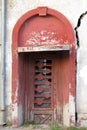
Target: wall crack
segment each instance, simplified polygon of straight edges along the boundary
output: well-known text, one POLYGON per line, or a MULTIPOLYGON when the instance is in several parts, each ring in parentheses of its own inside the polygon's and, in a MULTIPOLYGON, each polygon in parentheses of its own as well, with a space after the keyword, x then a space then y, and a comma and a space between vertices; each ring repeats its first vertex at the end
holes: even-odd
MULTIPOLYGON (((87 11, 86 11, 79 16, 76 27, 74 29, 75 30, 75 34, 76 34, 76 40, 77 40, 77 48, 79 48, 80 47, 80 40, 79 39, 81 38, 79 37, 79 30, 78 29, 81 25, 82 24, 82 21, 84 17, 87 15, 87 11)), ((76 106, 75 106, 76 112, 75 112, 75 121, 76 121, 76 126, 80 126, 80 124, 79 124, 79 120, 82 121, 79 118, 78 114, 79 114, 78 110, 77 110, 77 101, 76 101, 76 106)), ((77 72, 77 64, 79 63, 77 62, 77 57, 76 57, 76 76, 78 72, 77 72)), ((76 98, 78 97, 76 96, 76 98)), ((76 84, 78 84, 76 83, 76 84)), ((76 81, 77 82, 77 81, 76 81)))
POLYGON ((77 42, 77 46, 80 47, 79 41, 78 28, 80 27, 82 19, 83 19, 86 14, 87 16, 87 10, 86 12, 81 14, 78 20, 77 25, 74 30, 75 30, 77 42))

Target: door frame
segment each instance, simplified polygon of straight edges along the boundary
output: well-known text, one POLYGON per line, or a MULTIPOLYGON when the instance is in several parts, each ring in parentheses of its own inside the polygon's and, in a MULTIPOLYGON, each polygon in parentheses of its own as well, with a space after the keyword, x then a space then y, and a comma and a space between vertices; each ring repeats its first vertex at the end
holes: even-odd
MULTIPOLYGON (((74 32, 72 27, 70 23, 64 15, 63 15, 59 12, 49 8, 45 7, 39 7, 39 8, 31 10, 24 14, 18 21, 14 27, 12 35, 12 124, 13 126, 17 126, 21 125, 24 121, 23 113, 24 105, 22 101, 22 99, 19 94, 20 85, 19 84, 19 63, 19 56, 21 53, 25 53, 23 50, 25 49, 23 47, 22 50, 23 52, 18 52, 19 48, 19 33, 22 26, 26 21, 28 18, 28 20, 32 18, 30 17, 39 16, 37 17, 44 16, 45 18, 46 14, 52 15, 51 16, 55 17, 61 21, 61 23, 64 23, 64 26, 66 30, 67 34, 67 39, 69 42, 67 44, 72 48, 69 51, 69 56, 70 54, 69 60, 71 75, 70 79, 69 88, 69 92, 64 94, 63 93, 65 100, 63 110, 63 125, 67 125, 67 126, 71 125, 75 125, 75 100, 76 96, 75 87, 76 86, 75 81, 75 72, 76 68, 75 64, 76 56, 75 43, 74 32), (67 101, 67 96, 66 98, 67 93, 69 95, 67 101), (66 119, 67 117, 67 121, 66 119)), ((59 51, 61 47, 64 47, 65 47, 65 43, 64 42, 64 46, 62 44, 59 49, 59 51)), ((25 52, 27 50, 26 48, 25 52)), ((55 49, 55 44, 54 47, 55 49)), ((62 49, 64 52, 63 48, 62 49)), ((66 40, 64 41, 66 42, 66 40)), ((22 57, 21 59, 23 59, 22 57)))

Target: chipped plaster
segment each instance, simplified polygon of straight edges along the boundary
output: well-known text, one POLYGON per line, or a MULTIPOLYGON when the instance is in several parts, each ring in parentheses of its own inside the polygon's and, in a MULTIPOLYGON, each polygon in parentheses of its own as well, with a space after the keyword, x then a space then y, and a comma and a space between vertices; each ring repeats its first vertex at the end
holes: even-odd
MULTIPOLYGON (((27 1, 19 0, 21 1, 15 0, 8 0, 7 3, 7 21, 6 19, 7 29, 6 46, 6 105, 9 106, 10 106, 11 102, 11 70, 12 64, 11 57, 11 53, 12 35, 12 31, 14 26, 18 19, 19 18, 27 11, 37 7, 38 6, 44 6, 44 5, 59 11, 67 17, 71 23, 74 29, 78 23, 79 18, 82 18, 79 16, 82 16, 87 9, 87 0, 81 1, 83 0, 74 0, 73 2, 70 0, 65 1, 59 0, 61 1, 53 0, 55 1, 45 0, 31 0, 27 1), (9 76, 10 73, 10 78, 9 76), (21 6, 21 10, 20 8, 21 6), (80 7, 82 8, 79 8, 80 7)), ((87 18, 85 15, 83 19, 81 19, 83 23, 81 23, 81 24, 77 30, 79 32, 77 32, 79 36, 79 41, 80 47, 77 52, 77 109, 79 122, 81 118, 86 116, 87 117, 85 113, 87 113, 87 100, 85 97, 85 96, 87 92, 87 83, 86 79, 87 75, 86 76, 87 66, 87 40, 86 36, 87 32, 86 28, 87 26, 87 18), (80 114, 81 112, 81 116, 80 114)), ((87 123, 84 119, 82 122, 83 126, 86 126, 87 123)), ((68 105, 66 105, 65 108, 64 112, 65 114, 63 115, 66 115, 66 113, 68 105)), ((70 97, 70 102, 73 102, 73 97, 70 97)), ((6 118, 10 117, 11 120, 11 115, 8 114, 6 118)), ((70 108, 71 114, 73 110, 73 107, 70 108)), ((9 108, 7 112, 11 110, 9 108)), ((1 44, 1 40, 0 38, 0 42, 1 44)), ((20 108, 21 110, 21 107, 20 108)))
POLYGON ((76 30, 78 35, 78 39, 77 39, 80 46, 79 47, 77 51, 77 90, 76 88, 77 92, 76 94, 77 96, 76 104, 77 108, 77 121, 79 126, 87 126, 87 100, 86 96, 87 92, 87 40, 86 36, 87 32, 87 11, 85 11, 85 12, 81 14, 78 20, 76 30))

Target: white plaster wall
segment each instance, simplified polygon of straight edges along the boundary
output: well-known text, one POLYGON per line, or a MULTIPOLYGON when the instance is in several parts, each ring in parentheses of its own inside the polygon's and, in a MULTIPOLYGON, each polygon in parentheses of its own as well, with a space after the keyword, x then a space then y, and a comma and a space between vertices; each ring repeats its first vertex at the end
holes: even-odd
MULTIPOLYGON (((1 9, 2 11, 1 5, 1 3, 2 5, 1 0, 0 1, 0 31, 1 29, 1 9)), ((1 30, 0 32, 0 46, 1 44, 1 30)))
MULTIPOLYGON (((11 76, 12 70, 11 72, 12 58, 12 52, 11 48, 12 40, 12 31, 14 26, 18 19, 19 18, 26 12, 39 6, 47 6, 51 8, 55 9, 59 11, 67 17, 71 23, 73 28, 75 28, 76 27, 79 16, 87 10, 87 0, 72 0, 74 1, 68 0, 32 0, 7 0, 7 9, 6 16, 7 14, 6 24, 7 28, 6 29, 7 36, 6 37, 6 94, 5 96, 6 100, 7 114, 6 118, 10 120, 11 120, 11 91, 12 86, 11 82, 12 82, 11 76)), ((78 76, 77 81, 78 79, 77 86, 78 90, 77 95, 78 98, 77 99, 78 112, 86 112, 87 114, 87 102, 86 93, 87 89, 86 88, 87 84, 86 80, 87 74, 87 58, 86 60, 87 52, 86 35, 87 35, 82 29, 82 26, 79 30, 80 40, 81 47, 78 50, 78 58, 77 56, 78 62, 78 69, 77 73, 78 76), (81 106, 83 103, 84 107, 81 106), (81 32, 83 31, 83 33, 81 32)), ((84 21, 85 23, 86 19, 86 17, 84 21)), ((86 28, 84 25, 84 29, 86 28)))
MULTIPOLYGON (((0 90, 1 88, 1 52, 0 54, 0 90)), ((1 30, 0 32, 0 53, 1 51, 1 30)), ((1 15, 1 1, 0 3, 0 17, 1 15)), ((0 31, 1 29, 1 16, 0 18, 0 31)), ((0 100, 1 102, 1 98, 0 96, 0 100)), ((1 92, 0 94, 1 96, 1 92)), ((1 104, 1 103, 0 102, 0 104, 1 104)))
POLYGON ((77 79, 77 104, 78 118, 79 118, 78 123, 80 122, 81 126, 85 126, 86 125, 87 127, 87 15, 86 15, 82 18, 81 23, 81 25, 78 30, 80 43, 80 47, 77 52, 78 52, 77 55, 78 53, 77 57, 78 61, 77 62, 77 74, 78 72, 77 79), (81 119, 83 118, 84 120, 81 119))
MULTIPOLYGON (((0 96, 1 94, 1 30, 0 32, 0 96)), ((3 121, 2 116, 3 118, 3 112, 1 110, 1 95, 0 98, 0 125, 1 125, 3 121)), ((0 2, 0 17, 1 15, 1 0, 0 2)), ((1 29, 1 16, 0 18, 0 31, 1 29)))
MULTIPOLYGON (((2 120, 3 115, 1 114, 3 114, 1 110, 1 96, 0 97, 0 126, 3 122, 3 118, 2 120)), ((0 54, 0 90, 1 90, 1 52, 0 54)), ((1 51, 1 43, 0 45, 0 53, 1 51)), ((0 91, 0 95, 1 95, 1 91, 0 91)))

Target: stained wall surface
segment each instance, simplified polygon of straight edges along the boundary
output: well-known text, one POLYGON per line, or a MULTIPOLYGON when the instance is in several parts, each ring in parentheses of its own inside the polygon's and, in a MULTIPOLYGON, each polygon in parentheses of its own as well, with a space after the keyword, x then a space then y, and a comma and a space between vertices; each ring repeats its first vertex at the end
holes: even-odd
MULTIPOLYGON (((14 26, 19 18, 25 13, 30 10, 38 7, 39 6, 47 6, 60 12, 67 17, 67 18, 70 22, 74 30, 77 26, 78 20, 80 19, 81 24, 79 24, 77 29, 77 33, 79 37, 79 42, 80 46, 77 50, 77 62, 76 81, 76 108, 78 116, 78 120, 77 122, 79 126, 87 126, 87 86, 87 79, 86 81, 87 75, 87 41, 86 37, 87 33, 87 18, 86 14, 81 18, 80 16, 86 12, 87 10, 87 0, 81 1, 83 0, 73 0, 73 2, 70 0, 63 1, 63 0, 41 0, 24 0, 26 1, 20 0, 21 1, 15 0, 7 0, 6 9, 6 53, 6 62, 5 60, 6 66, 6 72, 5 93, 5 97, 6 101, 5 102, 6 110, 5 115, 6 113, 6 120, 9 121, 7 120, 11 121, 12 113, 12 102, 11 98, 12 86, 12 49, 11 50, 12 42, 12 31, 14 26)), ((1 50, 1 31, 0 33, 0 52, 1 50)), ((1 72, 1 56, 0 58, 0 74, 1 72)), ((0 2, 0 15, 1 13, 1 0, 0 2)), ((77 45, 77 39, 75 36, 75 42, 77 45)), ((1 74, 0 76, 0 88, 1 86, 1 74)), ((71 102, 72 102, 72 97, 70 98, 71 102)), ((1 21, 0 23, 0 29, 1 27, 1 21)), ((74 32, 76 36, 75 29, 74 31, 74 32)), ((1 122, 1 117, 0 120, 1 122)), ((1 90, 0 92, 1 94, 1 90)))
MULTIPOLYGON (((1 30, 0 32, 0 96, 1 94, 1 30)), ((0 125, 2 122, 2 112, 0 111, 0 125)), ((0 2, 0 17, 1 15, 1 0, 0 2)), ((0 97, 0 109, 1 111, 1 95, 0 97)), ((1 29, 1 16, 0 18, 0 31, 1 29)))

